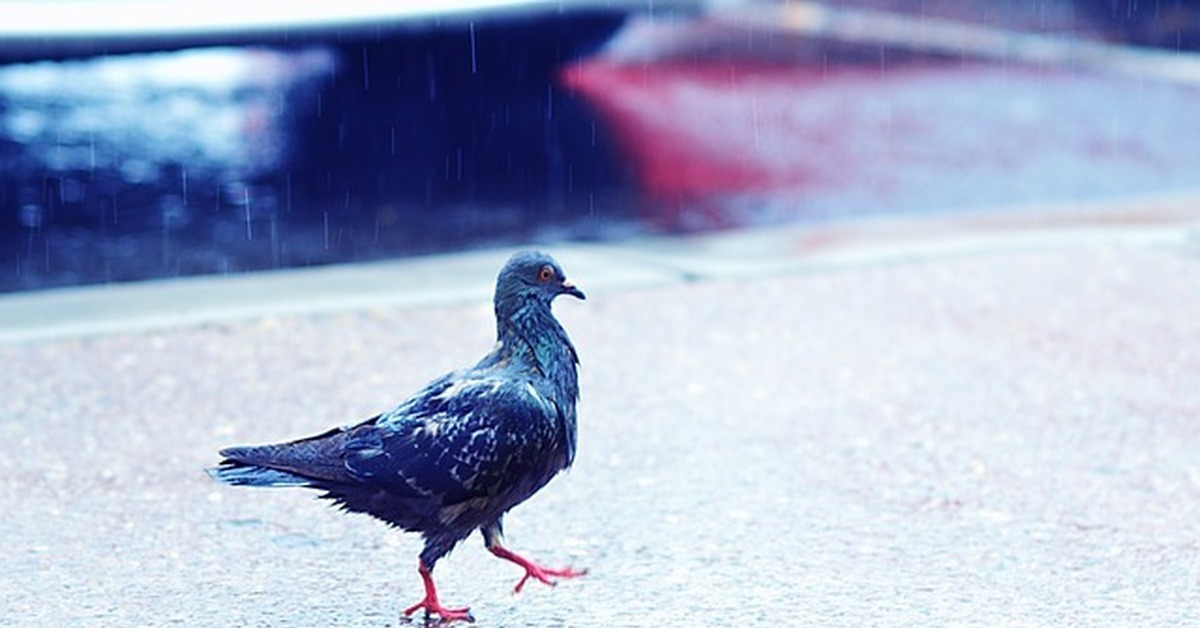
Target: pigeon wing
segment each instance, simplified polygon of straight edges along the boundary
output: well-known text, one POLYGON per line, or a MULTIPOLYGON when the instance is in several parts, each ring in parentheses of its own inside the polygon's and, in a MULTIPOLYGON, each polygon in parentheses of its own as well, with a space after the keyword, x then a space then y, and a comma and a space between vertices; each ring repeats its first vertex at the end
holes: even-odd
POLYGON ((560 424, 558 407, 529 381, 488 377, 466 378, 437 383, 392 413, 381 416, 371 430, 358 430, 346 444, 346 469, 362 483, 379 486, 398 496, 426 498, 443 507, 479 498, 490 499, 528 484, 539 485, 549 478, 534 478, 553 454, 560 424))

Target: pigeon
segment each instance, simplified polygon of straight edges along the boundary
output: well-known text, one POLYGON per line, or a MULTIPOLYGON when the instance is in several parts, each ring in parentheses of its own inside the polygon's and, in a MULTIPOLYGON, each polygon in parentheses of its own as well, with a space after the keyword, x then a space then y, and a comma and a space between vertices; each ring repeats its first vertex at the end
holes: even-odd
POLYGON ((423 609, 426 621, 475 621, 468 609, 443 606, 432 575, 436 563, 477 528, 491 554, 519 565, 526 571, 513 590, 517 594, 531 578, 549 585, 585 574, 586 570, 545 567, 506 548, 502 543, 502 516, 572 465, 576 453, 577 351, 552 312, 551 301, 564 294, 584 300, 584 293, 567 280, 559 264, 546 253, 527 251, 513 255, 498 274, 494 298, 497 338, 493 349, 473 366, 438 377, 395 408, 360 423, 338 427, 315 436, 278 444, 232 447, 219 451, 224 460, 207 472, 217 480, 230 485, 313 488, 347 512, 366 513, 404 531, 419 532, 425 541, 417 563, 425 594, 421 601, 404 610, 405 617, 423 609))

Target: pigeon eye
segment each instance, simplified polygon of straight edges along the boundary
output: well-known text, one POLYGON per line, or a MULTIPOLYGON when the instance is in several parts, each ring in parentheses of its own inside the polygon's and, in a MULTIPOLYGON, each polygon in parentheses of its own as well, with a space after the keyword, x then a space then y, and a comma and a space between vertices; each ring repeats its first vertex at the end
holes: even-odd
POLYGON ((555 274, 553 270, 550 266, 543 266, 539 271, 538 276, 538 280, 544 283, 549 281, 553 278, 555 274))

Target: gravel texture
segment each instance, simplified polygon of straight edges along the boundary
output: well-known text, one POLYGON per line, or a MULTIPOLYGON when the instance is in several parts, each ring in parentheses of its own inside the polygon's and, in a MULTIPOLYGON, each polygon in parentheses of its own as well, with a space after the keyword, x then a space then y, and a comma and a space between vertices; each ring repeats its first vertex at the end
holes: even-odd
MULTIPOLYGON (((944 256, 929 260, 712 280, 602 293, 556 306, 582 357, 580 447, 576 467, 506 519, 509 545, 547 562, 589 567, 588 577, 511 595, 519 570, 488 555, 473 537, 437 566, 444 602, 471 605, 480 626, 861 625, 1183 625, 1200 616, 1200 255, 1193 243, 1092 243, 944 256)), ((482 356, 493 340, 490 306, 384 306, 321 314, 290 314, 188 327, 0 346, 0 524, 0 626, 398 626, 398 611, 422 597, 415 564, 421 541, 361 516, 344 516, 300 490, 249 490, 216 485, 203 472, 221 446, 303 436, 387 409, 432 377, 482 356)), ((569 276, 586 291, 589 281, 564 261, 569 276)))

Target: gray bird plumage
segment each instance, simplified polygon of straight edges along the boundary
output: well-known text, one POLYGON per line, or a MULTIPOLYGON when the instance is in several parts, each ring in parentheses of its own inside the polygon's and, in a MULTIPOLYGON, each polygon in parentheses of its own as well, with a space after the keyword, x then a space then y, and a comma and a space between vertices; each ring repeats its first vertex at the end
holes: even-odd
POLYGON ((512 553, 500 544, 502 514, 531 496, 559 472, 572 464, 576 451, 577 352, 551 311, 551 301, 562 293, 584 299, 583 293, 566 280, 559 264, 542 252, 524 252, 514 255, 498 274, 494 302, 498 334, 494 348, 475 365, 437 378, 394 409, 357 424, 334 429, 309 438, 277 444, 224 449, 220 465, 208 471, 216 479, 235 486, 310 486, 348 511, 366 513, 402 529, 421 533, 425 541, 419 565, 427 596, 405 614, 421 609, 445 619, 471 619, 466 609, 450 609, 440 605, 431 575, 435 562, 476 529, 482 530, 488 550, 527 569, 518 589, 531 577, 551 584, 554 578, 582 575, 572 569, 548 569, 512 553))

